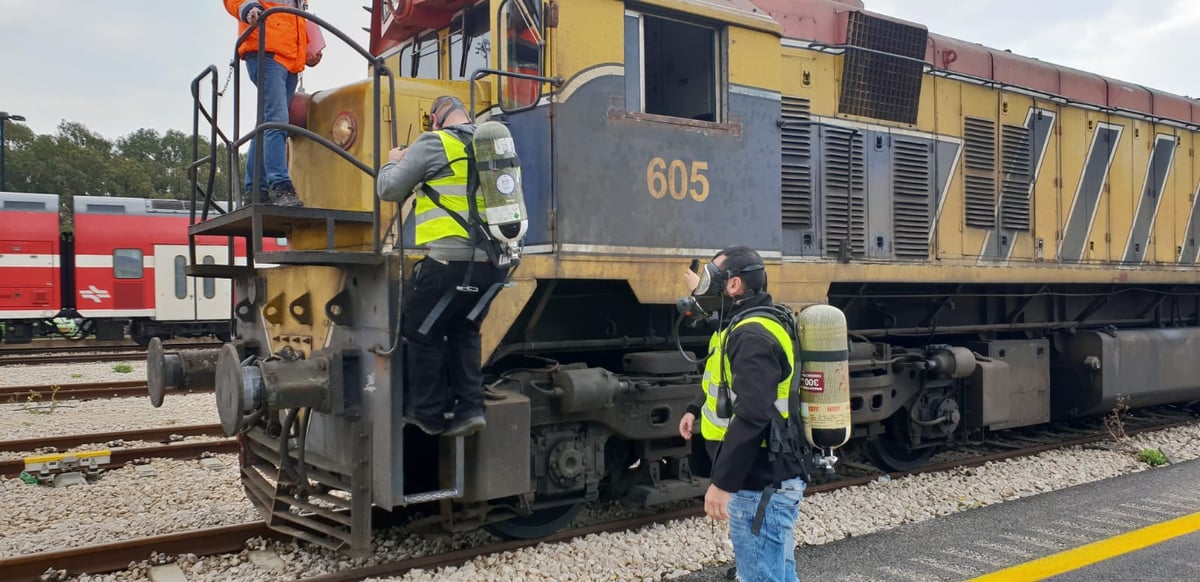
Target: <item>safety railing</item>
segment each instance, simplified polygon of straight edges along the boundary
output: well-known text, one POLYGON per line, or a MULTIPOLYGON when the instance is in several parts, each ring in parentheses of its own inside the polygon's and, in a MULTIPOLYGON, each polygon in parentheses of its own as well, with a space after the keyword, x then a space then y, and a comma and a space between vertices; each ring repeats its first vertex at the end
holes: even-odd
MULTIPOLYGON (((222 145, 228 157, 229 170, 229 209, 233 208, 234 202, 240 190, 238 149, 254 139, 253 169, 250 194, 257 193, 261 189, 265 163, 264 139, 266 130, 280 130, 304 137, 334 153, 372 178, 372 193, 376 189, 382 153, 382 82, 386 78, 389 90, 389 106, 395 111, 394 77, 382 58, 376 57, 344 33, 324 20, 303 10, 287 7, 273 7, 262 12, 256 24, 243 31, 236 39, 231 74, 233 78, 233 118, 232 139, 221 130, 218 123, 217 106, 219 95, 217 88, 217 69, 213 66, 206 67, 192 82, 193 106, 193 160, 188 170, 192 188, 192 204, 191 225, 207 220, 211 210, 223 215, 225 211, 213 199, 218 153, 222 145), (265 92, 260 90, 257 95, 257 112, 255 125, 246 135, 241 135, 241 60, 235 52, 253 32, 258 31, 257 55, 260 63, 266 58, 266 26, 269 18, 291 15, 308 20, 348 45, 370 63, 373 79, 373 149, 371 165, 364 163, 325 137, 291 123, 264 121, 265 92), (209 155, 200 157, 201 121, 208 122, 209 155), (212 96, 206 107, 199 90, 206 79, 211 79, 212 96), (202 182, 199 172, 202 167, 208 167, 207 176, 202 182), (196 207, 200 208, 198 222, 196 207)), ((384 238, 380 222, 380 200, 373 195, 373 253, 381 252, 384 238)), ((398 144, 397 126, 392 123, 390 131, 391 147, 398 144)), ((265 67, 258 67, 255 85, 262 88, 265 67)), ((189 244, 194 265, 194 239, 190 237, 189 244)), ((261 241, 249 241, 251 248, 260 246, 261 241)), ((234 255, 229 253, 230 267, 234 262, 234 255)))

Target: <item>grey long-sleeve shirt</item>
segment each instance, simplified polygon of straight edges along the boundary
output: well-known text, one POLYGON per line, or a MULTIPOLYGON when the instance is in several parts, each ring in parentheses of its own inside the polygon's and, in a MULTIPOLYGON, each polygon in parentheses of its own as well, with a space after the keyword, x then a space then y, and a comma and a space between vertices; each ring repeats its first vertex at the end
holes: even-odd
MULTIPOLYGON (((377 193, 381 200, 402 203, 411 195, 425 195, 417 189, 424 182, 447 177, 453 174, 440 138, 433 132, 425 132, 407 149, 404 159, 398 162, 389 162, 380 168, 377 193)), ((486 253, 479 249, 472 249, 467 238, 454 236, 429 242, 429 257, 444 261, 488 261, 486 253)), ((472 139, 475 129, 475 125, 463 124, 445 128, 465 143, 472 139)))

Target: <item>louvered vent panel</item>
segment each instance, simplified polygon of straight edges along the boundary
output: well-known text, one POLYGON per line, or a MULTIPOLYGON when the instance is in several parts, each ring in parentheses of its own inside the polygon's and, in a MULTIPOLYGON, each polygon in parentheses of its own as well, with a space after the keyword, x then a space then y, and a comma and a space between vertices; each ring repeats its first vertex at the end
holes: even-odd
POLYGON ((973 117, 966 117, 964 126, 965 184, 966 225, 970 227, 985 228, 992 228, 996 226, 996 134, 995 121, 973 117))
POLYGON ((1004 125, 1002 129, 1002 147, 1001 152, 1003 177, 1001 182, 1000 203, 1000 225, 1002 229, 1025 231, 1030 231, 1030 190, 1032 179, 1032 147, 1030 130, 1022 126, 1004 125))
POLYGON ((786 227, 812 228, 813 196, 811 157, 812 153, 812 130, 810 112, 810 103, 808 99, 784 96, 782 100, 782 117, 784 121, 782 132, 781 208, 782 224, 786 227))
POLYGON ((893 145, 893 195, 894 251, 897 257, 916 258, 929 258, 928 242, 930 228, 933 181, 931 148, 929 143, 895 138, 893 145))
POLYGON ((865 164, 863 138, 860 132, 829 127, 823 134, 822 146, 823 150, 822 160, 824 240, 826 254, 836 256, 843 240, 847 242, 852 256, 864 256, 866 248, 865 164))

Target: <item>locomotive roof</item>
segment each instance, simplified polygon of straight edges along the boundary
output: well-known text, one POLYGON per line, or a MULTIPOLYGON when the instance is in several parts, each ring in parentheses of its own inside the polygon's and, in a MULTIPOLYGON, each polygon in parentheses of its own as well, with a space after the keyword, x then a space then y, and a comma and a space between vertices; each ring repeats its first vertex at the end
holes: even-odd
POLYGON ((37 212, 37 211, 52 212, 58 212, 58 195, 54 194, 8 192, 0 192, 0 210, 9 210, 37 212))
MULTIPOLYGON (((1054 97, 1056 101, 1088 105, 1149 116, 1159 121, 1168 120, 1190 125, 1200 124, 1200 101, 1083 71, 941 35, 929 33, 925 61, 935 70, 952 77, 968 78, 1006 89, 1030 91, 1054 97)), ((770 14, 782 27, 784 37, 836 46, 846 44, 848 12, 863 12, 875 17, 925 29, 922 25, 867 11, 860 0, 752 0, 757 6, 770 14)))
MULTIPOLYGON (((136 215, 159 214, 189 214, 192 205, 191 201, 171 199, 154 199, 131 197, 83 196, 74 196, 74 209, 77 214, 127 214, 136 215)), ((226 208, 228 204, 223 202, 215 203, 222 208, 226 208)))

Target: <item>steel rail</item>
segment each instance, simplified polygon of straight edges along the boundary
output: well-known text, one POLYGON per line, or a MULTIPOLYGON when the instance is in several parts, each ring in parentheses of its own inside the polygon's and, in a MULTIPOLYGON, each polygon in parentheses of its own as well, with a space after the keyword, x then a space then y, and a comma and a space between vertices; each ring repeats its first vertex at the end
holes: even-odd
POLYGON ((92 443, 103 443, 121 440, 125 441, 168 442, 172 436, 223 436, 223 430, 219 424, 208 424, 206 425, 189 425, 113 432, 80 434, 5 441, 0 441, 0 451, 10 452, 31 451, 48 447, 59 449, 66 448, 92 443))
MULTIPOLYGON (((157 446, 130 448, 115 448, 111 449, 110 463, 102 466, 102 470, 109 470, 119 468, 138 459, 153 458, 161 458, 184 459, 196 458, 205 453, 239 453, 239 445, 233 438, 214 441, 187 442, 157 446)), ((0 475, 16 476, 24 470, 24 459, 0 461, 0 475)), ((4 571, 0 565, 0 572, 4 571)))

